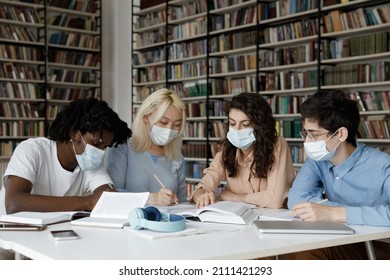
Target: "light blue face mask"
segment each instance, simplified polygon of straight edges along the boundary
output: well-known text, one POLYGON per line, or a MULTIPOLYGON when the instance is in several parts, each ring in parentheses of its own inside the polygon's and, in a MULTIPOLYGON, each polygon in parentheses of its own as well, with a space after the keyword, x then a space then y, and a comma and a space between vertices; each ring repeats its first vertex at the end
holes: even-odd
POLYGON ((160 127, 156 125, 152 125, 152 129, 150 132, 150 137, 153 143, 160 146, 163 146, 168 144, 179 135, 179 131, 167 128, 160 127))
POLYGON ((339 142, 335 148, 330 151, 327 150, 326 144, 338 131, 338 130, 330 136, 327 140, 322 140, 311 142, 304 142, 304 148, 306 153, 308 157, 316 161, 321 161, 330 160, 333 158, 338 146, 339 146, 341 142, 339 142))
POLYGON ((256 139, 253 132, 253 128, 248 128, 244 129, 236 130, 230 127, 228 132, 227 134, 227 138, 233 145, 242 150, 247 150, 253 143, 256 139))
POLYGON ((75 150, 74 143, 73 141, 73 148, 78 164, 83 171, 92 170, 98 168, 103 161, 105 153, 105 151, 95 147, 89 144, 87 144, 80 133, 81 138, 85 145, 85 148, 83 153, 79 155, 77 155, 75 150))

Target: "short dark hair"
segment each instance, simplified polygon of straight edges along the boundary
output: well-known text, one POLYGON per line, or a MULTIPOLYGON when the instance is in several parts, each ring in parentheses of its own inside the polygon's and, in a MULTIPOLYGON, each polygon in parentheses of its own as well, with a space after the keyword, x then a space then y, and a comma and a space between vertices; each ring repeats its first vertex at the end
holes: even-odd
POLYGON ((303 103, 301 109, 301 113, 304 120, 317 121, 319 126, 334 133, 341 127, 347 128, 348 134, 346 141, 356 146, 356 139, 360 122, 360 116, 357 102, 349 98, 348 94, 346 92, 338 90, 319 90, 310 98, 303 103))
POLYGON ((122 121, 119 117, 118 114, 111 109, 106 102, 93 98, 89 98, 85 99, 79 99, 71 102, 63 108, 63 110, 58 113, 55 119, 49 128, 48 137, 53 140, 61 142, 65 142, 69 141, 72 132, 80 131, 81 135, 87 132, 98 132, 104 129, 113 133, 114 137, 112 143, 108 146, 116 146, 125 143, 131 137, 132 133, 126 122, 122 121))

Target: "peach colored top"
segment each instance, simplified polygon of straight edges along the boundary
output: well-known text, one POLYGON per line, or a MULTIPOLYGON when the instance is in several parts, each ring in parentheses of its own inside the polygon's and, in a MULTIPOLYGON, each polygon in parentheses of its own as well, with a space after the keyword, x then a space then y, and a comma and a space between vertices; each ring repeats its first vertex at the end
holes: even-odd
POLYGON ((253 162, 253 151, 244 159, 241 150, 237 149, 236 159, 238 162, 238 175, 235 177, 228 177, 225 169, 221 163, 222 151, 218 152, 208 168, 203 171, 204 175, 193 194, 201 187, 207 192, 215 192, 220 185, 221 181, 225 180, 227 183, 227 188, 231 191, 237 194, 247 194, 244 202, 257 205, 261 207, 276 208, 283 208, 286 204, 287 194, 291 186, 295 176, 290 152, 286 140, 279 136, 275 151, 275 162, 267 178, 260 178, 254 177, 250 170, 251 163, 253 162))

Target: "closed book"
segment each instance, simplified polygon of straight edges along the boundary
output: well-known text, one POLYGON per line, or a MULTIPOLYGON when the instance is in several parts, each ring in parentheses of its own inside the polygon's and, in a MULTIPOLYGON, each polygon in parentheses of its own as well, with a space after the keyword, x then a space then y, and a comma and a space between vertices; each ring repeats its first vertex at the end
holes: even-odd
POLYGON ((5 222, 23 224, 41 226, 51 224, 68 221, 78 218, 82 217, 89 216, 89 212, 74 211, 68 212, 37 212, 24 211, 11 214, 3 214, 0 218, 0 222, 5 222))

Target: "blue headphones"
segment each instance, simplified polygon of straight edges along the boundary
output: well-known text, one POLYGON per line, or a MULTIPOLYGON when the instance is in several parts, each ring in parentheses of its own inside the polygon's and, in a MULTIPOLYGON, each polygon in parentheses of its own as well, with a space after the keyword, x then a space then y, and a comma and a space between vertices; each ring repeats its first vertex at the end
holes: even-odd
POLYGON ((166 213, 161 213, 155 206, 149 206, 144 208, 135 208, 129 213, 128 218, 130 225, 132 229, 140 230, 144 228, 156 231, 165 232, 174 232, 184 230, 186 227, 186 221, 184 217, 179 215, 172 214, 166 213))

